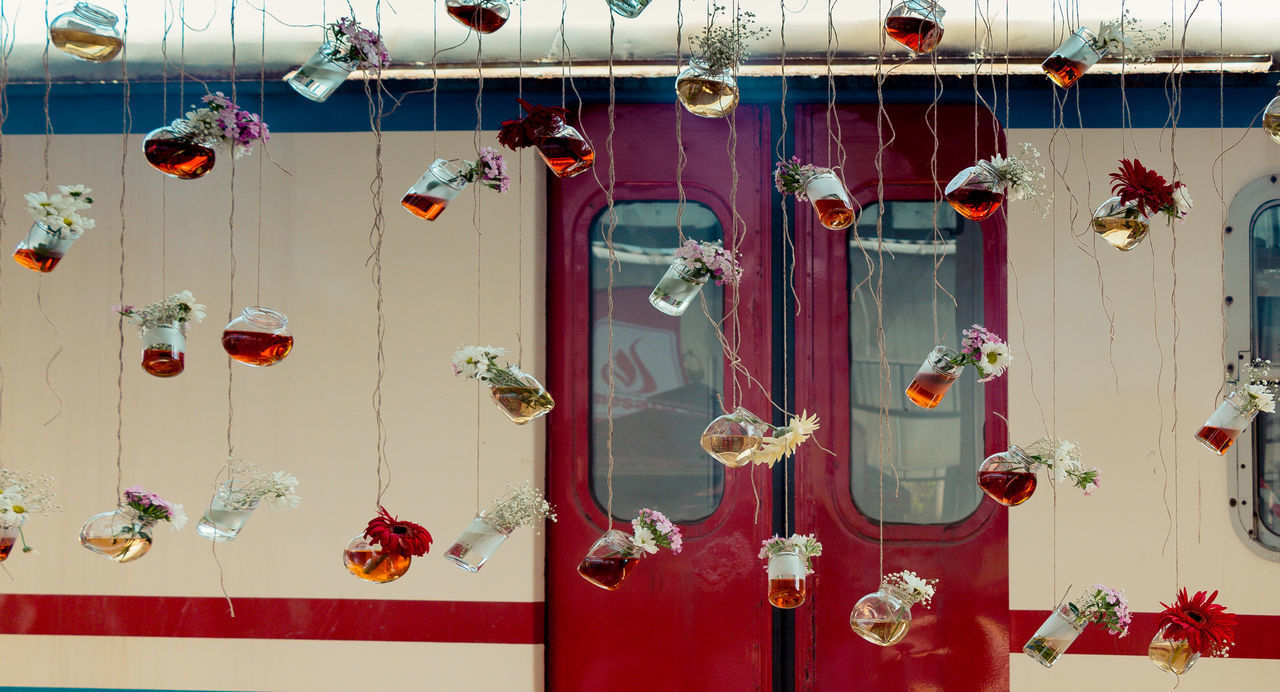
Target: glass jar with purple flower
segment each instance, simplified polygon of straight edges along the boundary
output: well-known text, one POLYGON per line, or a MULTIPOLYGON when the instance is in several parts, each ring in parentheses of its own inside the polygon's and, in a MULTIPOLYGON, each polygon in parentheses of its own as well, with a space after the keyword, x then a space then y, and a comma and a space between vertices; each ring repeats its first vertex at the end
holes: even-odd
POLYGON ((491 148, 481 147, 477 159, 470 161, 437 159, 404 195, 400 203, 410 214, 432 222, 444 211, 447 206, 469 183, 476 182, 500 193, 505 193, 509 188, 510 181, 503 156, 491 148))
POLYGON ((717 284, 737 285, 743 271, 734 255, 719 244, 689 240, 676 251, 671 265, 650 295, 650 303, 658 310, 672 316, 680 316, 686 311, 708 280, 715 280, 717 284))
POLYGON ((300 94, 313 101, 324 102, 344 82, 351 72, 358 68, 365 70, 380 70, 390 63, 389 54, 379 33, 362 28, 353 18, 345 17, 326 25, 326 40, 306 62, 288 80, 289 85, 300 94))
POLYGON ((144 157, 152 167, 172 177, 186 180, 200 178, 214 168, 217 148, 230 149, 237 158, 251 153, 254 142, 268 142, 270 137, 269 129, 260 116, 239 107, 220 91, 202 96, 202 105, 188 112, 185 118, 174 120, 169 126, 155 129, 145 137, 143 143, 144 157))

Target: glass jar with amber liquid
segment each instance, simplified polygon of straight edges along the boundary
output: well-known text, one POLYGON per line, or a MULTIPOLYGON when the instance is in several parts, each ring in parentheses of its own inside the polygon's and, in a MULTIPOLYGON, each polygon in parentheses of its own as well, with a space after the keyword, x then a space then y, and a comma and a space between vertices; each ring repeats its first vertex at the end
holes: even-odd
POLYGON ((1170 627, 1167 625, 1156 632, 1149 644, 1148 651, 1148 657, 1160 669, 1178 676, 1188 672, 1200 658, 1200 654, 1192 650, 1189 642, 1185 639, 1177 639, 1167 638, 1170 627))
POLYGON ((959 377, 964 367, 960 353, 948 347, 939 345, 928 355, 906 390, 906 397, 915 405, 928 409, 936 408, 940 404, 946 393, 959 377))
POLYGON ((145 371, 154 376, 164 378, 173 377, 182 373, 185 367, 185 335, 181 325, 174 323, 142 328, 141 336, 143 344, 141 366, 145 371))
POLYGON ((993 215, 1005 200, 1004 186, 1000 181, 999 174, 985 160, 961 171, 948 184, 945 190, 945 199, 956 211, 966 218, 976 221, 982 221, 993 215))
POLYGON ((692 59, 688 67, 681 71, 676 80, 676 90, 679 101, 688 112, 701 117, 710 118, 725 118, 736 109, 740 97, 739 90, 730 68, 714 69, 702 59, 692 59))
POLYGON ((758 417, 744 408, 738 407, 733 412, 720 416, 711 422, 704 431, 700 439, 701 448, 720 463, 730 468, 738 468, 747 465, 760 445, 764 436, 769 434, 771 427, 758 417))
POLYGON ((447 13, 458 22, 479 33, 486 34, 496 31, 505 25, 511 14, 509 3, 505 0, 447 0, 446 7, 447 13))
POLYGON ((0 522, 0 562, 5 561, 10 555, 19 537, 19 525, 15 523, 0 522))
POLYGON ((395 554, 384 551, 379 544, 373 544, 362 534, 351 539, 344 550, 343 555, 344 566, 354 576, 369 583, 386 583, 397 580, 407 572, 412 563, 412 556, 395 554))
POLYGON ((908 0, 894 5, 886 15, 884 27, 887 36, 918 55, 932 52, 941 41, 944 31, 942 19, 946 11, 936 0, 908 0))
POLYGON ((1269 137, 1280 144, 1280 96, 1277 96, 1268 103, 1264 111, 1262 122, 1262 127, 1269 137))
POLYGON ((1241 433, 1256 416, 1259 410, 1253 403, 1248 391, 1241 386, 1232 390, 1196 434, 1196 439, 1217 455, 1222 456, 1233 444, 1241 433))
POLYGON ((797 550, 789 549, 770 556, 767 569, 768 575, 768 601, 775 607, 782 609, 793 609, 803 604, 806 596, 805 590, 807 569, 805 560, 797 550))
POLYGON ((283 360, 292 350, 295 341, 288 327, 287 317, 282 313, 259 306, 248 306, 224 328, 221 341, 224 349, 233 360, 257 367, 271 366, 283 360))
POLYGON ((571 178, 589 170, 594 164, 594 150, 577 129, 569 125, 560 118, 552 118, 547 126, 538 128, 534 146, 542 159, 554 174, 560 178, 571 178))
POLYGON ((1105 46, 1096 34, 1086 27, 1081 27, 1065 40, 1042 64, 1042 69, 1051 80, 1060 87, 1065 89, 1070 87, 1106 53, 1105 46))
POLYGON ((911 598, 906 592, 886 582, 882 582, 878 591, 864 596, 855 604, 850 616, 850 626, 853 631, 866 640, 880 646, 887 647, 898 643, 906 636, 911 624, 911 598))
POLYGON ((437 158, 403 196, 401 203, 405 210, 419 218, 430 221, 435 220, 468 184, 458 161, 437 158))
POLYGON ((65 229, 55 230, 43 222, 34 222, 27 235, 17 246, 12 255, 15 262, 33 271, 44 273, 51 272, 59 263, 76 239, 65 229))
POLYGON ((507 370, 515 378, 515 382, 491 380, 487 381, 492 399, 509 419, 519 425, 523 425, 552 411, 555 405, 554 399, 538 379, 514 366, 507 366, 507 370))
POLYGON ((143 156, 152 167, 174 178, 185 180, 200 178, 214 168, 218 138, 196 132, 184 119, 177 119, 168 126, 153 130, 143 139, 143 156))
POLYGON ((1122 203, 1120 197, 1116 196, 1107 200, 1094 212, 1091 222, 1094 231, 1111 245, 1121 251, 1129 251, 1140 244, 1149 233, 1151 216, 1140 211, 1135 203, 1122 203))
POLYGON ((1010 445, 1009 450, 988 456, 978 470, 977 479, 978 485, 986 495, 1004 506, 1015 506, 1024 502, 1032 496, 1037 486, 1036 461, 1022 449, 1015 445, 1010 445))
POLYGON ((842 181, 830 170, 825 170, 808 178, 804 183, 805 195, 811 203, 819 218, 820 223, 826 228, 833 230, 842 230, 853 224, 856 219, 856 215, 852 207, 849 194, 842 181))
POLYGON ((82 527, 79 537, 80 544, 87 549, 122 564, 134 561, 144 556, 152 546, 152 529, 157 521, 142 519, 128 504, 123 504, 116 510, 96 515, 90 518, 82 527))
POLYGON ((577 571, 584 579, 601 588, 610 591, 616 590, 637 565, 642 551, 633 543, 630 534, 611 528, 595 542, 578 566, 577 571))
POLYGON ((71 11, 59 15, 49 25, 49 37, 52 45, 73 58, 90 62, 109 62, 122 52, 123 42, 120 32, 117 28, 118 18, 115 14, 101 7, 85 2, 78 2, 71 11))

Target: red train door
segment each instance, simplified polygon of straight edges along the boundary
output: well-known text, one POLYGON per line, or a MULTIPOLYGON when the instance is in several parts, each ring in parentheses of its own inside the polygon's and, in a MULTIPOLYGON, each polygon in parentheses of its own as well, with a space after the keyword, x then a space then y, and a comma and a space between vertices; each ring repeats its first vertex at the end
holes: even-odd
POLYGON ((825 107, 802 108, 797 119, 797 153, 805 161, 842 166, 844 181, 864 210, 855 230, 836 232, 820 227, 810 209, 797 209, 797 283, 803 308, 796 320, 796 406, 823 412, 822 441, 836 454, 832 458, 815 449, 803 450, 796 464, 796 530, 816 533, 826 549, 817 566, 811 601, 796 611, 797 690, 1005 690, 1009 684, 1007 511, 983 496, 973 477, 984 456, 1004 447, 1005 425, 993 415, 1006 409, 1005 379, 982 385, 971 376, 962 379, 937 409, 925 411, 904 400, 904 389, 934 343, 959 344, 960 330, 978 321, 1006 337, 1004 212, 980 225, 962 219, 945 203, 932 202, 953 174, 994 152, 1003 135, 991 114, 968 106, 942 106, 938 115, 937 175, 930 171, 935 149, 923 106, 890 106, 878 137, 876 104, 836 108, 845 161, 834 161, 825 107), (882 649, 851 632, 848 615, 858 598, 878 589, 882 530, 884 573, 909 569, 940 582, 932 609, 916 605, 912 627, 902 643, 882 649), (876 160, 880 137, 894 140, 883 153, 884 203, 878 203, 876 160), (882 418, 882 367, 888 369, 887 414, 882 418), (883 327, 887 363, 883 364, 876 334, 883 327), (869 290, 884 286, 879 308, 869 290))
MULTIPOLYGON (((614 255, 618 258, 614 279, 613 526, 623 529, 641 506, 661 509, 684 528, 684 553, 646 556, 616 592, 606 592, 577 575, 576 564, 607 527, 607 359, 609 354, 607 200, 600 181, 607 181, 610 162, 604 139, 610 127, 606 107, 587 107, 581 121, 598 155, 594 173, 549 184, 549 385, 559 404, 549 421, 547 486, 560 520, 547 528, 547 688, 557 690, 757 690, 771 687, 770 606, 764 601, 764 565, 757 557, 760 541, 772 534, 771 482, 764 470, 726 469, 702 452, 697 441, 704 427, 733 399, 732 377, 711 324, 697 304, 681 317, 663 315, 648 304, 648 296, 678 247, 677 213, 687 238, 721 240, 741 253, 746 275, 738 295, 709 283, 703 290, 709 314, 718 319, 736 310, 744 364, 766 389, 770 386, 770 153, 768 116, 762 109, 744 106, 737 109, 738 233, 734 234, 728 122, 684 115, 682 129, 688 164, 682 175, 687 202, 681 212, 676 181, 675 105, 619 105, 616 110, 614 255)), ((770 410, 760 388, 739 377, 743 405, 759 413, 770 410)))

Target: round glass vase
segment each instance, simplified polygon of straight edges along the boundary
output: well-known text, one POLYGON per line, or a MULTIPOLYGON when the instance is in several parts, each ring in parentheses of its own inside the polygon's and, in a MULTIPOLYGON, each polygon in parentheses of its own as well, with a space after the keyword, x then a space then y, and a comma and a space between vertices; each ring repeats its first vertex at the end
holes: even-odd
POLYGON ((908 0, 894 5, 886 15, 884 27, 887 36, 918 55, 931 53, 940 42, 944 33, 943 18, 945 10, 940 4, 931 0, 908 0))
POLYGON ((248 498, 234 480, 228 480, 221 485, 212 497, 209 507, 196 525, 196 532, 201 536, 214 542, 226 542, 233 541, 259 504, 259 498, 248 498))
POLYGON ((1243 387, 1237 387, 1227 394, 1224 400, 1195 435, 1197 440, 1219 456, 1223 456, 1257 414, 1259 410, 1251 404, 1251 397, 1243 387))
POLYGON ((184 119, 176 119, 168 126, 155 129, 146 135, 143 141, 144 158, 152 167, 173 178, 188 180, 200 178, 213 169, 216 159, 217 138, 199 134, 184 119))
POLYGON ((730 68, 714 70, 702 59, 692 59, 689 66, 678 74, 675 87, 679 101, 688 112, 701 117, 710 118, 725 118, 736 109, 740 97, 739 90, 730 68))
POLYGON ((19 525, 5 522, 0 522, 0 563, 8 559, 19 538, 19 525))
POLYGON ((143 343, 141 365, 144 370, 154 376, 164 378, 176 376, 183 372, 185 365, 185 335, 180 325, 174 323, 142 328, 141 338, 143 343))
POLYGON ((1071 86, 1107 52, 1100 47, 1101 42, 1098 36, 1088 28, 1081 27, 1065 40, 1042 64, 1042 69, 1049 78, 1060 87, 1065 89, 1071 86))
POLYGON ((356 62, 346 57, 346 52, 340 44, 333 42, 326 42, 302 65, 298 68, 288 82, 289 86, 305 97, 316 102, 324 102, 347 78, 356 66, 356 62))
POLYGON ((809 177, 804 183, 805 195, 811 203, 819 218, 820 223, 827 229, 840 230, 847 228, 857 219, 851 204, 850 196, 841 180, 832 171, 828 170, 809 177))
POLYGON ((737 468, 747 465, 765 437, 771 432, 771 427, 758 417, 744 408, 738 407, 733 412, 719 416, 710 423, 701 435, 700 445, 703 450, 726 467, 737 468))
POLYGON ((387 583, 397 580, 405 574, 411 565, 412 557, 390 554, 383 551, 380 546, 370 543, 362 533, 350 540, 343 552, 343 563, 347 570, 357 578, 370 583, 387 583))
POLYGON ((559 178, 570 178, 590 170, 594 164, 594 150, 577 129, 569 125, 562 118, 551 118, 547 125, 536 128, 535 147, 540 157, 552 172, 559 178))
POLYGON ((613 13, 625 18, 637 18, 647 7, 652 0, 606 0, 606 4, 613 13))
POLYGON ((1023 648, 1024 652, 1046 668, 1050 668, 1055 663, 1086 627, 1088 622, 1075 615, 1069 603, 1063 603, 1053 611, 1023 648))
POLYGON ((291 351, 295 341, 288 327, 288 318, 282 313, 261 306, 246 306, 242 313, 225 326, 221 339, 224 349, 233 360, 255 367, 266 367, 281 362, 291 351))
POLYGON ((467 572, 476 573, 493 555, 513 531, 515 527, 500 525, 487 518, 481 511, 463 531, 444 555, 445 559, 467 572))
POLYGON ((880 646, 888 647, 900 642, 908 632, 911 622, 911 599, 907 593, 889 584, 882 582, 878 591, 867 595, 858 600, 851 612, 850 619, 850 626, 853 631, 866 640, 880 646))
POLYGON ((414 216, 429 221, 435 220, 468 184, 459 161, 442 159, 435 160, 405 194, 401 201, 402 206, 414 216))
POLYGON ((99 6, 79 1, 72 10, 58 15, 49 25, 49 37, 52 45, 68 55, 79 60, 91 62, 109 62, 119 55, 123 47, 122 35, 116 26, 119 21, 117 15, 99 6))
POLYGON ((650 304, 659 311, 672 316, 681 316, 693 302, 702 288, 710 278, 709 272, 683 258, 676 257, 649 297, 650 304))
POLYGON ((117 510, 101 513, 92 517, 83 525, 79 535, 80 544, 87 549, 122 564, 134 561, 144 556, 152 547, 152 530, 156 522, 142 519, 129 505, 122 504, 117 510))
POLYGON ((795 549, 789 549, 770 556, 767 568, 768 576, 768 588, 767 597, 770 604, 779 609, 793 609, 803 604, 806 596, 806 571, 805 561, 795 549))
POLYGON ((956 363, 961 357, 960 353, 946 346, 938 345, 930 352, 906 389, 906 397, 915 405, 928 409, 936 408, 964 369, 964 365, 956 363))
POLYGON ((517 424, 522 425, 551 412, 555 405, 554 400, 537 378, 512 366, 507 369, 521 384, 514 384, 507 382, 499 383, 492 381, 487 381, 492 399, 508 418, 517 424))
POLYGON ((507 0, 447 0, 446 7, 447 13, 461 24, 479 33, 488 34, 498 30, 506 23, 510 16, 511 10, 507 0))
POLYGON ((945 190, 945 199, 961 215, 973 221, 982 221, 993 215, 1004 202, 1006 195, 995 170, 984 161, 963 170, 950 181, 945 190))
POLYGON ((1015 445, 1011 445, 1008 450, 987 457, 977 472, 977 484, 987 496, 999 503, 1009 507, 1021 504, 1031 497, 1037 486, 1037 477, 1035 472, 1036 462, 1022 449, 1015 445))
POLYGON ((1104 202, 1093 214, 1091 223, 1094 231, 1111 245, 1121 251, 1128 251, 1139 245, 1149 233, 1151 215, 1141 213, 1135 203, 1121 204, 1121 197, 1115 196, 1104 202))
POLYGON ((1179 640, 1165 638, 1170 626, 1165 626, 1156 632, 1151 641, 1148 648, 1148 657, 1159 668, 1175 675, 1179 676, 1189 671, 1200 658, 1200 654, 1191 650, 1189 643, 1186 639, 1179 640))
POLYGON ((641 550, 635 546, 630 535, 618 530, 610 529, 593 544, 577 568, 579 573, 584 579, 601 588, 610 591, 615 591, 633 570, 641 558, 641 550))
POLYGON ((33 271, 44 273, 52 272, 77 238, 64 229, 55 230, 43 222, 35 221, 29 230, 27 235, 16 247, 12 256, 17 263, 33 271))
POLYGON ((1280 144, 1280 96, 1277 96, 1268 103, 1264 110, 1262 121, 1262 125, 1263 129, 1269 137, 1280 144))

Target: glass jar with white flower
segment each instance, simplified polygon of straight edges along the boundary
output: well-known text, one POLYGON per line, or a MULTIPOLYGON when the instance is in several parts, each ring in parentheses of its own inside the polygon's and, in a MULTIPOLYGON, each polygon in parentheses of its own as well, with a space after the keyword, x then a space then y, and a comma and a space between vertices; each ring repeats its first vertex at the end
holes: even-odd
POLYGON ((463 570, 473 573, 478 572, 515 529, 524 526, 531 526, 537 532, 541 523, 546 520, 557 521, 554 510, 540 491, 526 481, 524 483, 509 485, 507 493, 494 501, 487 509, 478 513, 472 521, 445 554, 445 558, 463 570))
POLYGON ((8 559, 16 543, 22 541, 22 552, 35 552, 27 543, 22 528, 30 516, 55 512, 63 508, 52 501, 56 494, 53 490, 55 479, 50 475, 14 471, 3 467, 0 471, 0 506, 0 563, 8 559))
POLYGON ((160 301, 140 307, 125 305, 112 307, 114 311, 137 326, 143 343, 141 366, 145 371, 157 377, 171 377, 181 374, 185 367, 185 338, 189 323, 200 323, 205 315, 205 306, 196 302, 190 290, 170 295, 160 301))
POLYGON ((1107 629, 1111 635, 1121 637, 1127 636, 1131 617, 1123 590, 1112 589, 1102 584, 1096 584, 1079 596, 1058 606, 1024 646, 1023 651, 1046 668, 1051 667, 1090 623, 1096 623, 1107 629))
POLYGON ((313 101, 324 102, 347 78, 357 67, 366 71, 379 71, 390 64, 390 57, 380 33, 363 28, 354 18, 344 17, 325 26, 326 40, 306 62, 289 78, 288 83, 296 92, 313 101))
POLYGON ((1153 30, 1145 30, 1135 24, 1130 12, 1126 10, 1118 21, 1102 22, 1097 33, 1086 27, 1081 27, 1066 38, 1063 42, 1042 64, 1042 70, 1058 86, 1065 89, 1070 87, 1104 55, 1110 54, 1131 62, 1151 62, 1154 58, 1154 51, 1166 40, 1168 24, 1163 24, 1153 30))
POLYGON ((1139 160, 1121 160, 1120 172, 1110 174, 1113 196, 1107 200, 1094 212, 1091 222, 1096 233, 1118 250, 1127 251, 1139 245, 1148 234, 1151 218, 1162 212, 1172 221, 1184 219, 1192 207, 1192 200, 1187 186, 1179 180, 1170 184, 1163 176, 1145 167, 1139 160))
POLYGON ((878 590, 861 598, 855 605, 850 616, 850 626, 853 631, 866 640, 880 646, 891 646, 901 641, 909 630, 912 618, 911 607, 918 603, 928 607, 936 589, 937 579, 922 579, 912 571, 902 571, 884 576, 878 590))
POLYGON ((583 578, 601 588, 610 591, 616 590, 637 565, 641 557, 647 554, 656 554, 660 548, 669 548, 673 554, 679 554, 683 547, 681 530, 659 511, 649 508, 641 508, 632 523, 632 535, 616 529, 609 529, 591 547, 578 567, 578 572, 583 578))
POLYGON ((782 609, 793 609, 803 604, 806 598, 806 577, 814 572, 812 559, 822 554, 822 544, 812 535, 794 534, 788 538, 776 536, 763 540, 759 557, 768 559, 767 567, 768 581, 767 600, 775 607, 782 609))
POLYGON ((225 542, 234 540, 257 506, 264 501, 274 509, 292 509, 298 506, 300 499, 296 492, 297 478, 283 471, 262 472, 253 464, 237 457, 231 457, 227 468, 229 478, 219 485, 212 498, 209 507, 196 525, 196 531, 200 536, 216 542, 225 542))
POLYGON ((1036 199, 1042 196, 1044 192, 1045 169, 1039 162, 1040 154, 1036 148, 1027 143, 1021 143, 1021 154, 1008 156, 997 154, 959 172, 946 186, 944 196, 948 203, 959 213, 970 220, 981 221, 993 215, 1006 200, 1036 199))
POLYGON ((1091 495, 1100 485, 1100 474, 1096 468, 1086 470, 1082 465, 1079 446, 1072 442, 1050 437, 1043 437, 1024 448, 1012 444, 1007 451, 989 456, 980 467, 977 474, 978 485, 988 497, 1005 506, 1015 506, 1021 504, 1031 497, 1037 486, 1037 467, 1042 466, 1050 470, 1055 482, 1069 481, 1087 495, 1091 495))
POLYGON ((920 407, 928 409, 936 408, 967 365, 974 365, 979 373, 979 382, 986 383, 1004 374, 1012 359, 1007 343, 981 325, 975 323, 971 328, 963 330, 962 350, 958 352, 944 345, 939 345, 928 355, 906 390, 908 400, 920 407))
POLYGON ((25 238, 19 242, 12 255, 15 261, 30 270, 45 273, 53 271, 74 242, 86 230, 94 228, 96 221, 80 214, 92 205, 91 190, 83 185, 58 186, 59 192, 51 196, 43 191, 29 193, 23 196, 28 204, 28 210, 34 221, 25 238))
POLYGON ((744 271, 734 254, 717 243, 688 240, 674 252, 672 263, 649 297, 650 304, 663 313, 674 316, 682 316, 708 280, 714 279, 718 285, 736 286, 744 271))
POLYGON ((735 18, 728 26, 716 26, 716 19, 727 9, 723 4, 712 3, 704 32, 690 36, 690 45, 698 54, 677 77, 675 88, 679 102, 689 113, 706 118, 725 118, 732 114, 738 105, 740 94, 734 75, 738 67, 749 55, 749 42, 769 35, 771 29, 757 26, 754 12, 734 8, 735 18))
POLYGON ((122 500, 118 509, 93 516, 83 524, 79 538, 80 544, 87 549, 122 564, 136 560, 144 556, 152 546, 152 529, 159 521, 168 521, 174 530, 179 530, 186 522, 187 518, 182 505, 168 502, 159 496, 138 486, 132 486, 124 491, 122 500))
POLYGON ((401 199, 401 204, 410 213, 419 218, 432 221, 438 217, 452 200, 470 183, 479 181, 483 186, 501 193, 508 192, 510 180, 504 158, 493 148, 481 147, 477 159, 471 161, 436 159, 401 199))
POLYGON ((489 386, 491 397, 507 417, 517 424, 523 424, 549 413, 555 406, 554 400, 537 378, 510 364, 498 365, 497 360, 508 352, 504 348, 488 346, 463 346, 456 351, 452 359, 453 374, 483 382, 489 386))
POLYGON ((1280 383, 1270 377, 1271 360, 1255 359, 1251 364, 1243 366, 1239 380, 1228 383, 1234 385, 1223 401, 1196 434, 1196 439, 1221 457, 1259 412, 1275 413, 1275 399, 1280 383))
POLYGON ((172 177, 185 180, 200 178, 214 168, 217 148, 230 149, 236 158, 249 154, 255 142, 267 142, 270 138, 269 129, 259 116, 237 106, 220 91, 202 97, 202 106, 186 113, 185 118, 174 120, 170 125, 153 130, 143 140, 144 157, 152 167, 172 177))

